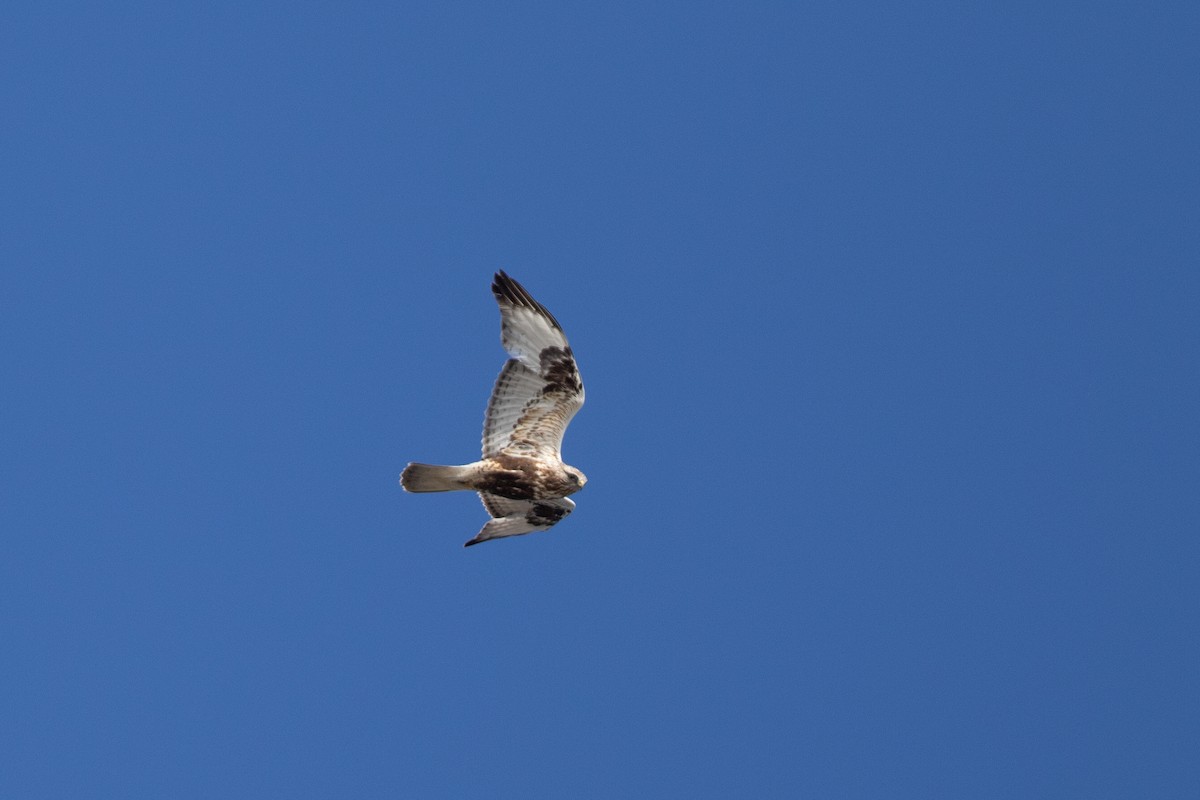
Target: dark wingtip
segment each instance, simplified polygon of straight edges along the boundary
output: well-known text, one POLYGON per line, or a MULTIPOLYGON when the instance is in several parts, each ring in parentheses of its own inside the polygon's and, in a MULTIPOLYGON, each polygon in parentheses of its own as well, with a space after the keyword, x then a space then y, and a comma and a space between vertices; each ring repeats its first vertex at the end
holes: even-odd
POLYGON ((522 296, 527 294, 522 287, 503 270, 499 270, 495 274, 491 288, 498 300, 503 300, 518 305, 522 304, 522 296))
POLYGON ((524 307, 539 313, 548 319, 553 326, 561 331, 561 326, 555 318, 544 306, 534 299, 520 283, 506 274, 502 269, 495 273, 491 289, 498 302, 502 304, 507 303, 513 306, 524 307))
POLYGON ((463 547, 469 547, 481 543, 483 540, 476 539, 472 539, 464 543, 463 547))

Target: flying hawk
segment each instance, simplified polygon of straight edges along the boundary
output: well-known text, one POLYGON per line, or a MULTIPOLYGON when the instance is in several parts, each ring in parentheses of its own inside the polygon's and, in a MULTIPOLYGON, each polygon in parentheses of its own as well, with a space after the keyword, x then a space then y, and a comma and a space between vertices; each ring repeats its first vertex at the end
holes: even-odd
POLYGON ((511 357, 500 372, 487 407, 482 440, 482 460, 460 466, 448 466, 408 463, 399 480, 408 492, 477 491, 491 519, 466 545, 548 529, 572 512, 576 504, 567 497, 583 488, 586 478, 581 471, 562 462, 561 445, 566 427, 584 402, 584 388, 570 347, 558 321, 517 282, 501 271, 496 274, 491 287, 501 310, 501 343, 511 357))

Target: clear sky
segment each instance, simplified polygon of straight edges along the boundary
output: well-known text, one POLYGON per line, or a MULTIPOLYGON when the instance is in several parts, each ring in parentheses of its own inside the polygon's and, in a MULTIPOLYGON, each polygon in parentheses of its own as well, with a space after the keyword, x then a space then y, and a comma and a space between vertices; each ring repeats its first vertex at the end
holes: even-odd
POLYGON ((1200 797, 1200 424, 1200 7, 1195 3, 455 3, 49 3, 9 3, 0 21, 0 723, 2 798, 1040 798, 1200 797), (590 477, 573 516, 550 532, 463 549, 486 515, 472 495, 407 496, 396 483, 405 462, 474 460, 487 396, 504 359, 489 281, 503 267, 564 323, 589 393, 566 438, 565 457, 590 477))

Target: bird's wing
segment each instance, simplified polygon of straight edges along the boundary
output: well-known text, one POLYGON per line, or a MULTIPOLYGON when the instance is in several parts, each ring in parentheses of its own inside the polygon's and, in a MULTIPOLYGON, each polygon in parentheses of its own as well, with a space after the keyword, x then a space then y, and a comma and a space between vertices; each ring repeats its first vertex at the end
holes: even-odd
POLYGON ((568 498, 540 501, 513 500, 496 495, 480 492, 479 496, 488 512, 492 517, 472 540, 466 542, 464 546, 471 546, 491 539, 507 537, 547 530, 573 511, 576 505, 568 498))
POLYGON ((501 371, 488 404, 482 442, 483 456, 488 457, 505 450, 550 455, 561 460, 561 443, 567 425, 584 402, 584 389, 571 349, 559 324, 546 308, 531 297, 521 285, 501 271, 496 274, 492 287, 502 314, 502 345, 512 357, 501 371))

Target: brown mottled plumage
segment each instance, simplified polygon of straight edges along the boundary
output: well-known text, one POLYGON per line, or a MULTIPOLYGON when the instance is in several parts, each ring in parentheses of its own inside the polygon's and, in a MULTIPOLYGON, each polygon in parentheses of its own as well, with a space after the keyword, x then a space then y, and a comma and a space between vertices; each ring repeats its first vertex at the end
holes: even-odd
POLYGON ((501 311, 502 345, 512 357, 502 368, 488 404, 482 440, 482 460, 461 466, 447 466, 410 463, 401 474, 401 485, 409 492, 476 490, 492 518, 466 546, 493 539, 546 530, 570 513, 576 505, 567 496, 581 489, 587 480, 583 473, 561 461, 561 442, 567 425, 584 402, 584 390, 572 352, 557 320, 516 281, 500 270, 491 285, 501 311))

